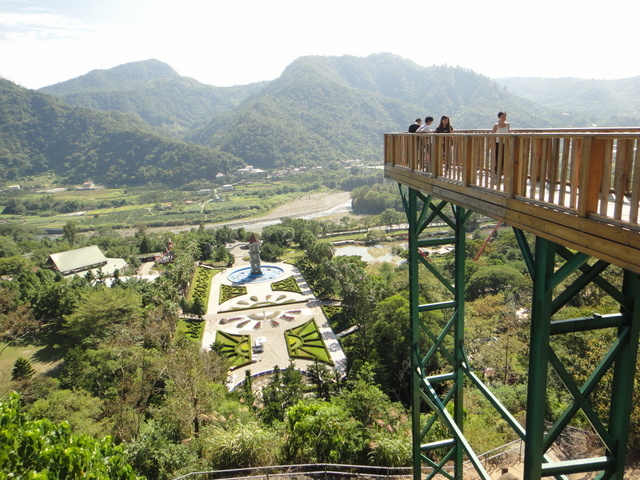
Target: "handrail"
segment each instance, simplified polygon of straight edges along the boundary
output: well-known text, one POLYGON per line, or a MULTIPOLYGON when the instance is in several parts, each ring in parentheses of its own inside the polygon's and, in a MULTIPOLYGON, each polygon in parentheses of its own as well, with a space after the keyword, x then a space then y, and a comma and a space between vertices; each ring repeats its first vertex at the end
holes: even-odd
POLYGON ((520 130, 507 134, 495 134, 485 131, 466 131, 449 134, 409 134, 403 133, 385 134, 385 166, 404 168, 433 178, 457 183, 463 186, 502 195, 508 198, 530 201, 560 209, 578 217, 617 223, 635 230, 639 229, 638 217, 640 200, 640 128, 624 129, 560 129, 520 130))
MULTIPOLYGON (((324 478, 333 474, 342 478, 349 476, 392 479, 407 478, 413 478, 413 467, 365 465, 357 465, 322 463, 315 464, 300 464, 267 466, 193 472, 176 477, 174 480, 196 479, 203 476, 208 479, 215 479, 238 480, 263 478, 267 480, 271 477, 297 476, 301 475, 312 476, 316 474, 323 474, 324 478)), ((522 440, 518 439, 479 455, 478 457, 482 462, 489 463, 493 462, 497 459, 516 451, 518 451, 518 460, 522 455, 522 440)), ((432 472, 432 467, 423 467, 423 471, 432 472)), ((452 470, 451 466, 445 466, 445 470, 452 470)), ((464 464, 470 464, 468 460, 464 464)))

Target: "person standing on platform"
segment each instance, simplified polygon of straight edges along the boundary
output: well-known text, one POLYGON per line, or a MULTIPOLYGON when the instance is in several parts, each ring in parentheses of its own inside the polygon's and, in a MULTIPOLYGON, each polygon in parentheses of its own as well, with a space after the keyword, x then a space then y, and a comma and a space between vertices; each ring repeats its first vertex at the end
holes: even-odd
MULTIPOLYGON (((421 162, 421 169, 426 172, 426 171, 430 171, 430 167, 431 145, 429 139, 422 139, 426 141, 422 143, 424 152, 423 155, 423 159, 421 162)), ((431 133, 431 127, 430 127, 434 120, 432 116, 426 116, 423 124, 415 133, 431 133)))
MULTIPOLYGON (((497 113, 498 118, 498 122, 495 123, 492 130, 492 133, 501 134, 505 134, 510 132, 510 126, 507 121, 507 113, 501 111, 497 113)), ((500 148, 500 139, 496 137, 495 153, 495 157, 496 163, 493 171, 497 173, 498 169, 502 171, 504 156, 504 142, 502 148, 500 148)))
POLYGON ((434 118, 430 116, 426 116, 428 117, 425 117, 425 123, 417 129, 416 133, 428 133, 432 132, 430 127, 433 122, 434 118))
POLYGON ((409 126, 408 131, 410 133, 416 133, 416 132, 421 125, 421 121, 422 122, 420 118, 417 118, 414 122, 414 123, 409 126))
POLYGON ((448 116, 444 115, 443 115, 440 122, 439 126, 436 128, 435 132, 438 133, 453 133, 453 129, 450 123, 450 120, 448 116))

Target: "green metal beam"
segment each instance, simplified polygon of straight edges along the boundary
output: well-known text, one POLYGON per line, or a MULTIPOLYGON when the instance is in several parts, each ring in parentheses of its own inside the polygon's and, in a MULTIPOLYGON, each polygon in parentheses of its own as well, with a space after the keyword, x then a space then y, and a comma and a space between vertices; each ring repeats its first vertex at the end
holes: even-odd
POLYGON ((545 426, 546 393, 548 381, 548 366, 552 291, 548 286, 548 281, 553 273, 555 264, 555 253, 554 244, 545 239, 537 238, 535 248, 535 260, 533 266, 533 296, 532 303, 529 366, 527 400, 526 435, 525 449, 524 480, 537 480, 541 478, 541 472, 545 426))
POLYGON ((514 227, 514 233, 533 283, 531 319, 526 426, 522 426, 474 372, 465 350, 465 320, 464 290, 465 240, 464 225, 472 212, 405 187, 401 191, 409 226, 409 287, 413 377, 412 409, 414 460, 414 480, 420 480, 422 464, 434 469, 425 475, 429 479, 439 475, 453 479, 462 479, 465 454, 481 479, 490 478, 464 435, 464 389, 466 381, 483 394, 525 444, 524 480, 538 480, 549 475, 561 480, 574 473, 597 473, 599 479, 622 480, 628 443, 629 421, 640 332, 640 275, 625 271, 621 289, 602 276, 610 265, 605 261, 592 259, 586 254, 572 251, 543 238, 529 236, 514 227), (601 330, 616 329, 616 337, 583 384, 579 385, 551 346, 552 337, 601 330), (565 461, 552 461, 546 453, 578 412, 582 412, 600 438, 605 451, 602 457, 565 461), (570 319, 556 319, 570 300, 592 283, 620 304, 620 313, 570 319), (553 369, 573 399, 556 419, 547 418, 546 402, 550 371, 549 366, 553 369), (420 306, 418 276, 422 266, 452 294, 452 299, 420 306), (454 244, 454 267, 451 281, 420 253, 419 247, 437 246, 454 244), (590 402, 590 396, 604 379, 613 377, 608 417, 606 423, 590 402), (421 319, 421 313, 452 310, 452 316, 434 334, 421 319), (441 238, 419 239, 420 235, 435 219, 442 219, 454 232, 441 238), (453 437, 434 442, 423 441, 436 422, 442 423, 453 437), (436 355, 450 364, 451 372, 432 375, 425 369, 436 355), (437 461, 427 458, 427 452, 449 450, 437 461), (431 414, 422 426, 420 413, 429 410, 431 414), (446 215, 447 205, 451 206, 452 215, 446 215), (554 422, 546 429, 547 419, 554 422), (528 242, 535 243, 533 250, 528 242))
MULTIPOLYGON (((421 472, 422 460, 421 453, 420 418, 421 406, 420 383, 421 379, 420 375, 421 367, 419 360, 420 328, 419 293, 419 262, 418 239, 420 232, 417 227, 418 205, 417 198, 418 192, 409 188, 407 193, 403 197, 409 228, 408 238, 409 248, 409 286, 410 308, 410 324, 412 351, 417 353, 412 354, 412 391, 411 395, 412 427, 413 474, 414 480, 421 480, 421 472)), ((400 186, 401 194, 405 193, 400 186)))
POLYGON ((630 325, 627 330, 623 328, 619 328, 619 335, 628 330, 628 338, 623 344, 619 358, 615 363, 613 370, 614 374, 611 397, 611 402, 615 407, 610 408, 609 429, 616 441, 614 449, 611 453, 615 459, 615 474, 610 478, 623 479, 628 442, 629 430, 629 418, 631 414, 635 373, 640 329, 640 275, 624 270, 622 293, 631 300, 628 304, 622 306, 621 313, 628 316, 630 320, 630 325))

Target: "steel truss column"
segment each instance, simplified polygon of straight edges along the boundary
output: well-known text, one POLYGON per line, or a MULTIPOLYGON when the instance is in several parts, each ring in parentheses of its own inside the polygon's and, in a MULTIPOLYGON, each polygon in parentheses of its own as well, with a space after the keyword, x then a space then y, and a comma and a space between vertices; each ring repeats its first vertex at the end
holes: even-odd
POLYGON ((410 188, 399 186, 408 221, 410 320, 412 348, 412 411, 414 480, 421 480, 423 466, 429 467, 426 480, 439 475, 455 480, 463 478, 463 461, 466 457, 478 477, 485 480, 491 479, 464 436, 463 414, 465 381, 485 396, 497 412, 525 443, 524 480, 538 480, 543 477, 562 479, 573 473, 598 472, 598 479, 623 479, 640 325, 640 275, 624 270, 621 289, 614 286, 601 275, 610 265, 580 252, 576 253, 545 239, 535 237, 535 248, 532 252, 523 231, 514 231, 533 281, 533 289, 526 430, 510 413, 476 375, 465 354, 464 341, 464 279, 465 245, 464 225, 471 212, 444 201, 439 201, 410 188), (584 384, 579 386, 550 346, 554 336, 615 327, 617 334, 615 340, 584 384), (604 455, 596 458, 554 462, 546 453, 580 410, 602 442, 604 455), (560 320, 555 318, 568 301, 590 284, 595 284, 620 305, 619 314, 560 320), (573 399, 557 419, 546 418, 546 404, 550 366, 573 399), (447 245, 455 245, 455 262, 452 282, 421 254, 420 247, 447 245), (420 304, 419 275, 423 267, 447 288, 453 298, 444 302, 420 304), (606 419, 600 418, 588 399, 608 372, 613 377, 609 413, 606 419), (454 233, 449 237, 421 239, 420 235, 436 219, 444 221, 454 233), (452 312, 449 320, 438 326, 440 332, 431 332, 421 315, 433 311, 452 312), (432 376, 426 367, 436 354, 449 363, 451 371, 432 376), (427 433, 438 422, 446 428, 449 437, 426 443, 427 433), (549 429, 544 425, 549 419, 553 423, 549 429), (428 454, 436 450, 438 460, 428 454), (422 413, 428 414, 423 421, 422 413))
POLYGON ((409 262, 410 318, 412 345, 412 411, 414 480, 420 480, 423 463, 432 468, 426 478, 430 479, 438 474, 454 479, 461 479, 463 475, 464 459, 468 458, 483 479, 491 479, 465 438, 463 432, 464 386, 465 373, 468 373, 468 363, 464 349, 464 292, 465 240, 464 225, 471 212, 443 201, 433 202, 432 198, 412 189, 401 188, 400 188, 409 225, 409 262), (425 268, 439 280, 453 296, 451 300, 439 303, 421 304, 418 279, 421 267, 425 268), (420 247, 437 246, 454 245, 455 263, 452 283, 421 254, 420 247), (440 332, 431 332, 421 320, 421 312, 444 310, 453 313, 440 332), (444 221, 454 233, 450 236, 436 239, 420 239, 421 233, 436 219, 444 221), (450 364, 451 372, 437 376, 429 375, 425 367, 435 354, 442 355, 450 364), (450 431, 451 437, 430 443, 423 443, 427 433, 438 420, 450 431), (434 450, 447 451, 438 462, 429 458, 428 453, 434 450), (421 420, 421 411, 430 414, 424 426, 421 420), (453 473, 444 466, 453 463, 453 473), (445 213, 449 206, 452 213, 445 213))
POLYGON ((622 289, 617 288, 601 275, 610 265, 600 259, 589 264, 590 256, 576 252, 539 237, 535 237, 535 255, 531 250, 523 232, 514 230, 533 280, 526 431, 524 480, 537 480, 543 477, 563 478, 574 473, 596 473, 599 479, 623 479, 629 428, 640 325, 640 275, 623 270, 622 289), (617 336, 584 384, 579 385, 553 350, 551 339, 558 335, 606 329, 616 328, 617 336), (579 411, 587 418, 602 444, 604 455, 600 457, 552 462, 545 454, 579 411), (579 292, 592 282, 620 304, 620 313, 611 315, 594 314, 593 317, 557 320, 554 316, 579 292), (549 368, 553 369, 572 398, 565 410, 554 420, 546 416, 549 368), (600 418, 588 397, 597 387, 607 373, 613 376, 607 418, 600 418), (545 429, 545 420, 554 422, 550 428, 545 429))

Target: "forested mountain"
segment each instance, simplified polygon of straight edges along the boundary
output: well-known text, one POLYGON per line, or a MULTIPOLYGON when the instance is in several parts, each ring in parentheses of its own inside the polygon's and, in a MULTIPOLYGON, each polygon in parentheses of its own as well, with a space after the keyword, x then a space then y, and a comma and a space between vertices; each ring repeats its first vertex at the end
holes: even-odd
POLYGON ((560 111, 565 115, 579 115, 587 117, 589 125, 598 126, 636 126, 640 124, 640 76, 630 78, 611 80, 604 80, 569 78, 504 78, 496 80, 517 95, 545 106, 560 111))
POLYGON ((214 119, 210 125, 190 139, 221 148, 243 158, 246 162, 260 166, 283 163, 291 160, 321 162, 333 158, 359 158, 369 160, 379 159, 382 154, 382 133, 392 131, 404 131, 414 117, 430 114, 437 118, 444 114, 449 115, 456 128, 491 128, 497 110, 507 109, 521 126, 550 126, 553 115, 509 93, 488 78, 460 68, 438 67, 425 68, 392 54, 378 54, 363 58, 349 56, 337 57, 303 57, 292 63, 281 76, 237 109, 214 119))
POLYGON ((114 110, 134 115, 153 126, 158 127, 177 135, 184 135, 185 131, 207 124, 215 116, 235 108, 250 95, 261 88, 261 83, 232 87, 216 87, 203 84, 193 79, 181 76, 170 66, 156 60, 147 60, 121 65, 108 70, 96 70, 80 77, 41 89, 40 91, 58 96, 70 104, 104 110, 114 110))
MULTIPOLYGON (((405 130, 415 117, 449 115, 455 129, 492 127, 497 110, 507 110, 513 127, 587 126, 597 122, 592 109, 567 111, 560 98, 540 95, 546 89, 516 88, 517 83, 499 82, 465 69, 444 66, 424 67, 395 55, 382 53, 363 57, 302 57, 290 64, 276 81, 224 88, 204 85, 192 79, 180 76, 173 68, 155 59, 132 63, 105 70, 97 70, 77 78, 41 90, 61 97, 65 102, 3 82, 2 119, 5 126, 0 136, 3 164, 0 179, 4 180, 51 170, 73 182, 89 178, 112 184, 157 182, 170 183, 210 178, 212 173, 226 170, 238 159, 260 168, 296 165, 312 165, 353 158, 376 162, 382 157, 382 133, 405 130), (192 144, 168 142, 169 136, 192 144), (91 109, 69 108, 69 103, 91 109), (532 102, 540 97, 547 106, 532 102), (117 116, 113 110, 128 114, 117 116)), ((612 105, 608 125, 624 125, 633 122, 634 103, 623 99, 633 97, 637 83, 630 78, 599 96, 581 92, 588 101, 600 98, 612 105), (614 110, 628 116, 616 120, 614 110)), ((580 88, 573 88, 574 95, 580 95, 580 88)))
POLYGON ((17 178, 51 172, 67 183, 79 183, 90 179, 108 185, 136 185, 154 183, 179 186, 194 180, 213 177, 219 172, 226 172, 243 164, 240 160, 226 153, 202 146, 165 138, 143 123, 120 113, 71 106, 56 97, 25 89, 0 78, 0 180, 11 181, 17 178))
MULTIPOLYGON (((513 122, 520 126, 544 127, 554 125, 557 114, 511 94, 491 79, 462 68, 438 67, 426 68, 395 55, 383 53, 362 58, 353 56, 331 57, 311 56, 299 58, 286 68, 281 77, 271 82, 227 89, 216 89, 179 76, 171 67, 155 60, 127 64, 104 71, 95 71, 73 80, 42 89, 75 104, 104 109, 114 109, 135 114, 149 122, 185 139, 222 149, 255 166, 266 168, 291 164, 316 164, 338 159, 357 158, 376 161, 382 156, 382 133, 390 131, 405 131, 408 124, 418 116, 448 114, 456 128, 491 128, 497 110, 507 109, 513 122), (208 114, 207 126, 196 128, 208 114)), ((564 117, 565 126, 581 125, 582 118, 564 117)))

